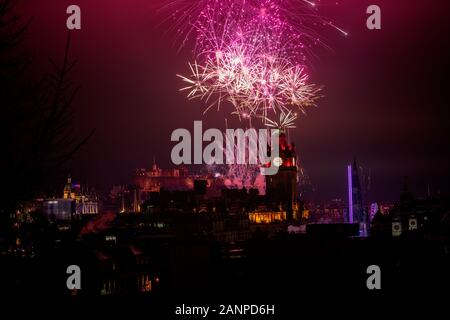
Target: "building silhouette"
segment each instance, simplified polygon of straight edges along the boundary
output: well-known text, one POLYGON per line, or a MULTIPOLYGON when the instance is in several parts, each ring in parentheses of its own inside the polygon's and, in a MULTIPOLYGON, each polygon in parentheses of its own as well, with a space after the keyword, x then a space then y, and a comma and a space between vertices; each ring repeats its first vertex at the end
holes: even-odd
POLYGON ((298 170, 296 161, 297 161, 295 145, 287 141, 286 133, 281 132, 279 138, 279 157, 280 157, 275 165, 279 165, 279 171, 274 175, 266 176, 266 194, 268 198, 271 201, 281 205, 287 214, 287 220, 295 219, 297 203, 297 176, 298 170))

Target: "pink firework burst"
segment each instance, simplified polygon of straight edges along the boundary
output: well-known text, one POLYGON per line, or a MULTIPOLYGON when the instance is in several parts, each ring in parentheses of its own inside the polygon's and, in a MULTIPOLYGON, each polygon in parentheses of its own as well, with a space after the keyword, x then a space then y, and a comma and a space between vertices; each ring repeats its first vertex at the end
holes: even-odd
MULTIPOLYGON (((266 33, 268 31, 280 35, 280 29, 283 37, 291 37, 301 41, 300 48, 301 54, 305 60, 307 55, 313 55, 312 48, 318 45, 325 46, 326 41, 322 41, 319 30, 329 27, 344 35, 348 35, 331 20, 326 18, 319 14, 319 6, 336 5, 336 1, 306 0, 174 0, 166 0, 165 4, 160 8, 160 12, 167 17, 166 24, 169 29, 177 33, 177 41, 183 48, 189 41, 194 40, 202 52, 204 45, 213 45, 213 50, 219 48, 229 36, 240 35, 246 35, 245 29, 250 30, 250 34, 259 31, 266 33)), ((293 44, 289 41, 283 41, 283 46, 293 44)), ((299 43, 294 41, 296 47, 299 43)))
MULTIPOLYGON (((206 111, 216 105, 218 109, 224 102, 229 102, 234 108, 233 114, 241 117, 256 117, 268 119, 299 110, 304 114, 306 108, 315 104, 320 92, 320 87, 308 83, 307 63, 312 47, 322 43, 314 30, 314 25, 326 23, 316 12, 314 2, 301 0, 200 0, 195 3, 187 0, 173 0, 168 3, 166 8, 178 8, 173 12, 174 26, 184 38, 183 43, 190 37, 195 38, 195 62, 190 64, 191 75, 178 75, 187 85, 180 90, 188 92, 188 99, 202 99, 206 104, 206 111)), ((335 26, 330 21, 327 25, 335 26)))
POLYGON ((220 106, 223 101, 229 101, 234 107, 234 113, 240 117, 246 116, 267 118, 273 115, 290 112, 293 107, 304 113, 307 107, 314 105, 319 95, 320 88, 308 83, 308 77, 302 65, 293 65, 290 60, 280 55, 274 56, 260 52, 253 51, 253 47, 248 47, 243 43, 238 45, 234 43, 227 48, 216 53, 213 58, 208 58, 204 64, 195 63, 190 65, 191 71, 190 76, 179 76, 187 85, 180 90, 188 92, 188 99, 201 99, 207 103, 206 111, 215 105, 220 106))

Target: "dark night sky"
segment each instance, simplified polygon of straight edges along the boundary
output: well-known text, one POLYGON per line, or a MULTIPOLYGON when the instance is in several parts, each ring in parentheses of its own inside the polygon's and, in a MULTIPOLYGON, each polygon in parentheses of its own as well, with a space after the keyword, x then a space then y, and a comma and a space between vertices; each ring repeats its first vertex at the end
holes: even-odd
MULTIPOLYGON (((380 200, 397 200, 404 176, 408 176, 417 194, 425 194, 427 182, 435 189, 450 190, 449 116, 449 75, 450 3, 445 0, 426 1, 412 0, 346 0, 336 6, 334 1, 322 0, 326 5, 321 12, 349 32, 349 36, 325 32, 334 51, 319 50, 312 72, 313 82, 325 85, 324 97, 319 103, 319 108, 310 110, 308 116, 299 121, 297 130, 291 133, 304 166, 319 191, 319 198, 345 197, 346 179, 346 165, 355 155, 361 165, 372 170, 373 198, 380 200), (375 3, 382 8, 382 31, 366 30, 366 7, 375 3)), ((26 44, 34 56, 36 74, 49 68, 47 57, 61 58, 67 31, 65 25, 67 5, 78 4, 82 10, 82 30, 73 32, 72 57, 79 61, 73 79, 83 86, 76 102, 76 127, 81 135, 95 127, 96 134, 69 168, 75 178, 101 188, 129 181, 136 167, 150 167, 154 154, 162 167, 170 166, 171 132, 180 127, 191 129, 194 120, 203 119, 206 126, 222 127, 229 110, 210 112, 203 118, 201 104, 187 101, 184 94, 177 91, 181 84, 175 74, 186 73, 190 52, 178 52, 173 43, 174 34, 167 34, 159 24, 162 18, 155 13, 159 0, 23 0, 19 8, 24 17, 34 17, 26 44)))

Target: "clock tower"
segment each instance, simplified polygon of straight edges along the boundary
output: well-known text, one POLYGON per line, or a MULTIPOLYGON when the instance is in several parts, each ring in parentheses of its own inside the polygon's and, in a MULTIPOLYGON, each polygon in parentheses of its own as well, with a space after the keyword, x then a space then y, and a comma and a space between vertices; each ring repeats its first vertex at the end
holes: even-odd
POLYGON ((285 132, 280 132, 279 141, 279 157, 273 159, 273 164, 279 167, 278 173, 270 176, 265 176, 266 180, 266 194, 270 202, 280 206, 284 212, 286 210, 287 221, 295 219, 294 211, 297 201, 297 162, 295 146, 293 143, 288 143, 285 132))

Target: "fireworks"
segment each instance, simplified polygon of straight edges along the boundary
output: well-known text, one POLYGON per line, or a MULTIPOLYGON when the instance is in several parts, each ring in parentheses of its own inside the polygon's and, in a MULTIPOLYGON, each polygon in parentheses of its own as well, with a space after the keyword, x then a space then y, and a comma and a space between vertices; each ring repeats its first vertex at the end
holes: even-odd
POLYGON ((335 27, 331 22, 326 22, 315 13, 314 5, 311 1, 291 0, 202 0, 196 5, 188 6, 186 0, 175 0, 170 3, 184 8, 176 24, 186 36, 195 36, 195 48, 196 62, 189 64, 191 75, 178 75, 186 85, 180 91, 186 91, 188 99, 200 99, 206 103, 205 112, 217 105, 217 110, 225 102, 230 103, 235 109, 231 112, 240 118, 262 118, 271 121, 274 117, 278 119, 283 115, 293 114, 297 111, 305 113, 307 107, 314 106, 319 97, 320 87, 310 83, 307 71, 307 58, 313 46, 322 42, 312 31, 311 24, 318 22, 335 27), (183 32, 182 25, 188 25, 187 30, 183 32), (299 4, 300 8, 294 9, 299 4))
MULTIPOLYGON (((325 6, 325 1, 289 0, 166 0, 164 5, 160 8, 160 12, 167 16, 167 27, 177 33, 177 41, 183 47, 194 39, 201 52, 206 43, 215 43, 219 45, 235 32, 240 36, 245 35, 246 30, 252 33, 256 22, 258 27, 257 31, 273 30, 275 34, 281 29, 283 36, 292 36, 301 39, 301 54, 306 52, 312 54, 311 48, 317 45, 326 46, 318 31, 318 27, 329 27, 346 36, 347 32, 338 27, 335 23, 319 14, 319 7, 316 2, 321 6, 325 6), (268 27, 267 30, 261 24, 262 19, 268 27)), ((333 5, 338 4, 331 0, 328 2, 333 5)))
POLYGON ((213 59, 209 58, 203 66, 196 63, 190 65, 191 73, 189 77, 178 75, 187 85, 180 90, 188 92, 188 98, 204 100, 208 105, 205 112, 216 104, 218 108, 224 100, 229 101, 235 108, 234 113, 240 117, 244 115, 268 117, 268 111, 272 110, 274 114, 291 112, 291 107, 297 107, 301 112, 305 112, 305 108, 314 104, 318 96, 319 88, 313 85, 307 84, 308 76, 304 71, 304 67, 297 65, 292 65, 287 61, 279 57, 255 54, 247 51, 244 45, 233 45, 223 51, 218 51, 213 59))
POLYGON ((240 189, 244 188, 249 189, 259 189, 260 194, 264 194, 265 190, 265 183, 264 176, 261 175, 259 166, 255 165, 235 164, 229 165, 210 165, 206 166, 208 173, 214 176, 217 180, 221 181, 226 188, 231 189, 240 189))
POLYGON ((264 119, 267 127, 278 129, 281 131, 285 131, 287 129, 291 129, 296 128, 296 127, 294 123, 297 118, 297 114, 290 111, 287 113, 281 113, 278 121, 276 121, 266 118, 264 119))
MULTIPOLYGON (((252 118, 261 119, 265 126, 283 131, 295 128, 295 122, 300 114, 305 114, 308 108, 315 105, 320 95, 321 87, 310 83, 308 69, 314 56, 314 48, 318 46, 329 48, 316 31, 322 27, 331 27, 346 36, 345 31, 336 26, 332 21, 324 19, 319 15, 314 1, 298 0, 169 0, 163 10, 171 12, 170 25, 177 32, 180 48, 193 46, 194 62, 189 63, 190 74, 186 75, 176 75, 184 82, 180 91, 185 92, 188 98, 200 100, 205 104, 205 112, 214 107, 218 109, 227 106, 233 107, 231 113, 242 119, 248 120, 252 128, 252 118)), ((208 169, 229 188, 256 187, 261 191, 264 187, 264 180, 257 165, 244 165, 209 165, 208 169)))

